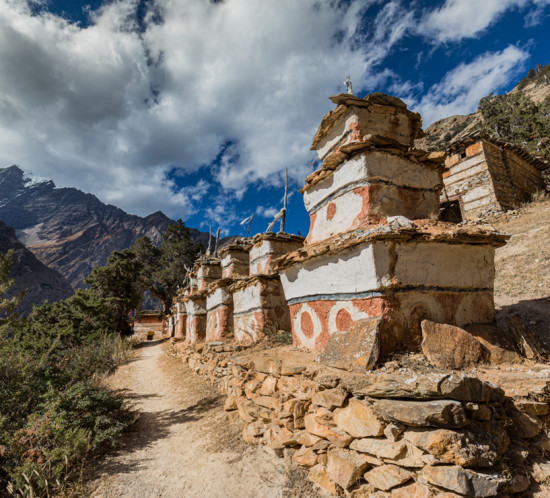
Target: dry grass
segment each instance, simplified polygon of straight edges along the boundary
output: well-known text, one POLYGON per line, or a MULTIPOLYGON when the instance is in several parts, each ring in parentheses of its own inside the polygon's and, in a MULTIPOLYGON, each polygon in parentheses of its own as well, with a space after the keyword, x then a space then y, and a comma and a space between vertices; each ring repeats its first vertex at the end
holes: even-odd
POLYGON ((507 245, 497 250, 496 257, 495 303, 499 309, 498 314, 499 325, 505 327, 510 318, 515 318, 520 320, 550 346, 550 200, 539 195, 540 199, 520 209, 518 217, 502 217, 493 224, 498 230, 513 235, 507 245))

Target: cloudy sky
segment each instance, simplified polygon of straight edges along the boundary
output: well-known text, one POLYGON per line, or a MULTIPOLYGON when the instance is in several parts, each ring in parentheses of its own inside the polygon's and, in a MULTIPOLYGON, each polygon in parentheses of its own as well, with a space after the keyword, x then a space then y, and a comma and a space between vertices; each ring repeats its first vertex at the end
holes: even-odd
POLYGON ((241 233, 239 221, 254 213, 253 232, 263 231, 279 207, 285 166, 292 180, 288 230, 307 232, 307 216, 298 190, 312 167, 311 139, 323 115, 334 107, 326 97, 344 91, 343 80, 351 74, 356 96, 379 90, 403 98, 412 110, 421 112, 425 126, 448 115, 471 113, 485 94, 507 92, 532 66, 550 63, 550 0, 217 0, 0 0, 0 167, 17 164, 36 175, 53 179, 58 186, 75 186, 133 214, 145 215, 160 210, 197 228, 215 231, 220 224, 226 233, 241 233))

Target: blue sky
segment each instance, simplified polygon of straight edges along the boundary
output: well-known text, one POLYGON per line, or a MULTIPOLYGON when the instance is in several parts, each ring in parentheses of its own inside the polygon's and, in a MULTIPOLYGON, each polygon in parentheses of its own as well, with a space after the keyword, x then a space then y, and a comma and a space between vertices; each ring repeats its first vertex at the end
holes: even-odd
POLYGON ((397 96, 422 115, 424 126, 449 115, 473 112, 483 95, 508 91, 532 66, 550 63, 550 0, 332 1, 300 0, 226 0, 218 3, 201 0, 0 0, 0 167, 15 163, 41 177, 53 178, 58 186, 75 186, 135 214, 145 215, 158 210, 203 230, 222 226, 225 233, 243 233, 238 221, 254 213, 252 233, 263 231, 281 205, 284 171, 287 166, 291 182, 287 231, 307 233, 308 221, 299 190, 312 167, 311 139, 323 115, 334 107, 327 97, 344 90, 342 83, 349 73, 357 96, 380 90, 397 96))

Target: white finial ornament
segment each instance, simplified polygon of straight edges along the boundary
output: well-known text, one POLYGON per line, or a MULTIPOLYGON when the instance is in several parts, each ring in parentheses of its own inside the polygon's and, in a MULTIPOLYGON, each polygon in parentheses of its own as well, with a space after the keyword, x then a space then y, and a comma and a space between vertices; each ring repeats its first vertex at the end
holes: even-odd
POLYGON ((353 92, 351 80, 349 75, 348 74, 346 81, 342 82, 346 85, 347 91, 348 94, 353 95, 353 92))

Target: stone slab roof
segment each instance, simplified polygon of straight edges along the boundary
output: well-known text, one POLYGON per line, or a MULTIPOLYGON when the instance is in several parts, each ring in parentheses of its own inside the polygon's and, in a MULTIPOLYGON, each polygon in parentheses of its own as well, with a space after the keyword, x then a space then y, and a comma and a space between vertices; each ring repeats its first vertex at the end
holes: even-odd
POLYGON ((361 141, 348 144, 342 146, 328 157, 322 164, 321 168, 310 174, 305 180, 306 184, 300 191, 302 193, 306 191, 321 180, 331 175, 337 167, 345 161, 357 154, 369 152, 382 152, 401 157, 404 157, 432 168, 443 169, 446 156, 446 152, 428 152, 418 149, 407 147, 395 140, 378 135, 369 135, 364 136, 361 141))
POLYGON ((345 93, 329 97, 330 100, 337 105, 336 109, 332 110, 323 117, 320 125, 313 139, 311 150, 316 150, 319 144, 328 133, 335 122, 345 115, 349 107, 353 107, 372 108, 378 112, 389 112, 393 113, 398 112, 409 115, 409 119, 411 120, 416 131, 416 138, 420 138, 423 134, 421 127, 422 122, 419 114, 408 110, 406 105, 401 99, 378 92, 366 96, 365 98, 361 98, 345 93))
POLYGON ((527 151, 525 148, 497 138, 490 135, 480 130, 477 130, 463 137, 458 141, 451 144, 447 147, 447 151, 450 155, 456 153, 481 140, 484 140, 494 144, 501 148, 509 150, 513 152, 537 169, 541 171, 544 171, 550 168, 550 164, 549 163, 537 158, 527 151))
POLYGON ((411 226, 392 226, 388 224, 376 224, 349 231, 289 253, 275 260, 275 269, 279 271, 317 257, 335 254, 367 242, 382 240, 421 241, 428 241, 455 244, 487 244, 497 247, 503 246, 511 236, 500 233, 490 227, 464 225, 458 226, 454 224, 442 222, 432 222, 428 220, 414 220, 411 226))

